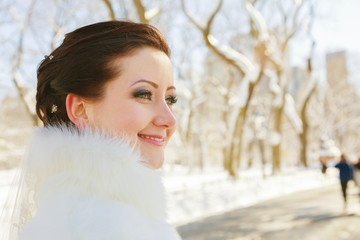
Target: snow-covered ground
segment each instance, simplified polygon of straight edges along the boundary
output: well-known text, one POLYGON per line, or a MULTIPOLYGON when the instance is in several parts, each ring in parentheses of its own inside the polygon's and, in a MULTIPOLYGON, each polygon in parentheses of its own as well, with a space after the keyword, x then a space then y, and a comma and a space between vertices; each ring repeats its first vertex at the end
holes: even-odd
POLYGON ((329 167, 325 177, 318 168, 304 169, 293 168, 274 176, 269 176, 263 179, 261 171, 255 169, 241 172, 240 178, 234 181, 223 171, 219 170, 215 170, 197 174, 187 175, 173 175, 165 176, 164 181, 167 192, 169 222, 179 225, 241 207, 245 207, 262 201, 293 192, 325 186, 338 183, 338 173, 336 169, 329 167))
MULTIPOLYGON (((170 174, 165 172, 164 177, 164 181, 167 197, 169 222, 179 225, 241 207, 245 207, 272 198, 297 191, 320 187, 332 184, 337 184, 338 179, 336 170, 332 168, 328 169, 326 177, 322 174, 318 168, 304 169, 298 169, 294 168, 282 173, 264 178, 259 170, 254 169, 241 172, 239 179, 235 180, 231 178, 223 171, 219 169, 215 169, 197 173, 188 174, 183 171, 176 171, 170 174)), ((0 172, 0 209, 2 211, 12 178, 17 170, 4 170, 0 172)))

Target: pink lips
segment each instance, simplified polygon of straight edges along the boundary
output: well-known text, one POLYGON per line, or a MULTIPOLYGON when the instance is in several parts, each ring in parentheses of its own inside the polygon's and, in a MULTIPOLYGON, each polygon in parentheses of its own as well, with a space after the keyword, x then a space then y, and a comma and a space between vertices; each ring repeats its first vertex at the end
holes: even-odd
POLYGON ((138 134, 138 135, 143 141, 153 144, 157 146, 164 146, 166 143, 165 139, 164 138, 164 137, 156 135, 148 135, 138 134))

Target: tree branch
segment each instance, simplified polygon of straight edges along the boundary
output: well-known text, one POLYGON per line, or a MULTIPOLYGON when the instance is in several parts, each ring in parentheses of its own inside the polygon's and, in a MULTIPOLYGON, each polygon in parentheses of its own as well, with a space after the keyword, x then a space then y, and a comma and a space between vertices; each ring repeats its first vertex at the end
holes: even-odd
POLYGON ((235 50, 227 46, 219 44, 215 37, 211 35, 210 30, 213 22, 216 15, 220 10, 222 5, 223 0, 220 0, 216 8, 212 13, 208 19, 205 27, 201 26, 195 19, 186 9, 185 5, 184 0, 181 1, 182 8, 185 14, 188 18, 202 34, 207 47, 214 53, 223 60, 230 65, 236 68, 242 75, 246 75, 249 70, 252 70, 256 67, 252 63, 246 56, 235 50))
POLYGON ((138 15, 140 20, 140 22, 148 24, 149 23, 149 19, 146 18, 146 11, 144 6, 143 5, 141 0, 133 0, 133 2, 137 10, 138 15))
POLYGON ((206 31, 205 30, 205 28, 200 25, 190 13, 186 10, 184 0, 181 0, 181 4, 182 8, 183 11, 190 21, 194 24, 196 28, 200 30, 202 32, 206 31))
POLYGON ((151 9, 152 10, 146 10, 142 2, 142 0, 133 0, 133 2, 137 10, 138 15, 141 22, 144 23, 149 24, 150 21, 161 13, 161 9, 160 7, 151 9))
POLYGON ((103 0, 103 1, 105 4, 109 12, 109 15, 111 20, 115 20, 116 19, 114 10, 110 1, 111 0, 103 0))
POLYGON ((283 52, 285 51, 288 45, 289 40, 295 35, 298 30, 298 25, 296 20, 299 14, 300 10, 303 5, 303 2, 300 0, 299 2, 295 1, 296 7, 295 13, 294 14, 292 18, 293 23, 292 26, 291 32, 287 35, 282 45, 281 50, 283 52))
POLYGON ((220 0, 218 3, 218 4, 216 8, 208 20, 207 25, 205 29, 205 34, 208 35, 210 34, 210 30, 214 19, 216 15, 220 10, 223 2, 223 0, 220 0))
POLYGON ((13 65, 11 70, 12 74, 12 80, 18 92, 21 101, 24 105, 29 116, 32 118, 34 126, 38 125, 38 119, 36 115, 32 113, 31 109, 30 109, 29 105, 25 99, 25 93, 24 89, 20 84, 18 78, 17 78, 21 64, 22 64, 23 46, 25 31, 30 24, 34 6, 35 6, 36 0, 33 0, 30 5, 27 14, 26 21, 22 27, 20 31, 20 33, 17 50, 15 59, 16 59, 14 64, 13 65))

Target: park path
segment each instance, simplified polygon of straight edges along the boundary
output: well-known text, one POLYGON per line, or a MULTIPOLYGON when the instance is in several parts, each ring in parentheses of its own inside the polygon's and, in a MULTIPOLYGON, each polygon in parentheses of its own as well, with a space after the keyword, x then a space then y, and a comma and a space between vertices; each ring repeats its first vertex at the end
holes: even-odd
POLYGON ((299 192, 283 196, 254 205, 246 208, 242 208, 219 215, 206 218, 202 220, 184 225, 177 228, 184 240, 295 240, 335 240, 360 239, 360 208, 357 188, 351 183, 348 195, 349 195, 348 205, 345 210, 344 207, 338 184, 299 192))

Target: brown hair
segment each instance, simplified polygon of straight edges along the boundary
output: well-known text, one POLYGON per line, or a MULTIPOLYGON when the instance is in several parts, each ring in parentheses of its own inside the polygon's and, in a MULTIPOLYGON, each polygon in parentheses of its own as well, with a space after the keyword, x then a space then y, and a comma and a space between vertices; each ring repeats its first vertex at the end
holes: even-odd
POLYGON ((64 42, 40 63, 37 73, 38 85, 37 83, 36 106, 36 112, 45 125, 57 124, 62 122, 71 123, 66 112, 66 97, 69 92, 91 100, 102 98, 105 84, 119 74, 119 70, 114 67, 111 63, 115 58, 129 55, 135 50, 144 47, 152 47, 161 51, 170 56, 170 50, 164 38, 156 28, 150 25, 125 21, 107 21, 85 26, 65 35, 64 42))

